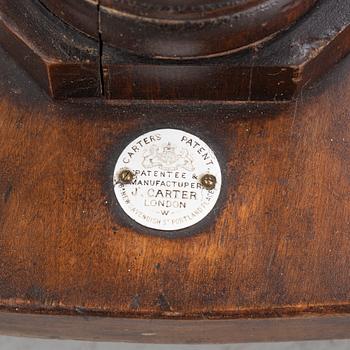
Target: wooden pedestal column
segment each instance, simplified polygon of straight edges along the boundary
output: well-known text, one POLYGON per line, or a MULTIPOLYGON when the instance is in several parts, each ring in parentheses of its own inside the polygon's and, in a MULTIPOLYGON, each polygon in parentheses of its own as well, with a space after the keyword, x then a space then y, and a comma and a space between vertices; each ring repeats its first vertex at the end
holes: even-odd
POLYGON ((349 193, 350 145, 349 102, 350 97, 349 58, 345 59, 328 75, 300 93, 295 101, 288 103, 200 103, 186 104, 82 101, 78 103, 52 102, 2 50, 0 60, 0 251, 0 329, 2 333, 63 338, 170 343, 219 342, 347 338, 350 330, 349 303, 350 277, 349 193), (215 219, 197 234, 186 238, 166 239, 138 231, 130 221, 122 220, 113 194, 112 170, 121 147, 141 131, 164 127, 174 127, 196 133, 217 150, 222 166, 225 188, 215 219))
MULTIPOLYGON (((325 0, 311 1, 210 1, 191 1, 192 5, 201 5, 203 17, 189 20, 188 37, 176 32, 166 10, 155 0, 135 4, 152 5, 149 12, 129 1, 61 1, 73 11, 57 13, 57 2, 2 0, 0 4, 0 212, 0 332, 4 334, 62 338, 163 343, 228 343, 232 342, 348 338, 350 329, 350 57, 344 58, 350 49, 350 4, 346 1, 325 0), (199 223, 177 234, 142 227, 124 213, 114 194, 113 172, 118 158, 125 146, 142 134, 162 128, 179 129, 199 137, 215 152, 221 169, 222 190, 213 211, 199 223), (149 22, 153 25, 168 23, 159 34, 164 41, 170 33, 176 40, 170 60, 153 58, 166 53, 142 42, 143 36, 158 41, 156 27, 148 28, 149 22), (193 23, 210 23, 227 38, 217 42, 209 29, 208 44, 196 49, 194 42, 203 40, 203 32, 192 35, 193 23), (236 15, 254 10, 256 20, 264 18, 264 3, 270 25, 249 21, 236 15), (110 19, 125 22, 118 29, 125 39, 117 39, 108 29, 110 19), (135 17, 140 17, 138 29, 148 27, 147 33, 139 30, 133 46, 127 34, 134 33, 135 17), (241 48, 251 46, 248 50, 216 58, 198 58, 241 48), (289 20, 283 23, 273 10, 284 4, 282 18, 289 20), (229 21, 216 21, 211 18, 224 15, 229 21), (272 40, 269 36, 283 29, 287 30, 272 40), (187 48, 182 38, 195 40, 187 48), (177 60, 192 55, 197 59, 177 60), (248 24, 258 26, 252 32, 248 24), (264 38, 264 46, 255 44, 264 38)), ((187 24, 181 0, 173 10, 177 25, 187 24)), ((199 15, 192 9, 191 16, 199 15)))

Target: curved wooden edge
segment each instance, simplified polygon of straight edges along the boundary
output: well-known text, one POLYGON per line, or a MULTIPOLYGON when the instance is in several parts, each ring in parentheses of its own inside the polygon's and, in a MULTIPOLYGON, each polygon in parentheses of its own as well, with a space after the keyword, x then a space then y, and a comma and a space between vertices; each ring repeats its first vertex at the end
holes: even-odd
MULTIPOLYGON (((65 338, 170 343, 200 343, 345 338, 349 336, 349 308, 324 308, 328 301, 348 303, 349 278, 348 211, 349 120, 348 119, 349 58, 320 84, 300 97, 292 108, 273 116, 273 109, 249 105, 201 107, 133 105, 119 107, 64 104, 49 101, 31 86, 16 66, 6 59, 2 59, 2 131, 3 135, 2 154, 1 207, 8 221, 1 233, 1 260, 4 264, 1 270, 1 299, 9 308, 0 313, 0 331, 6 334, 65 338), (140 234, 114 215, 114 201, 105 211, 106 192, 101 187, 123 140, 144 127, 157 127, 166 124, 182 128, 194 128, 208 137, 213 134, 220 144, 228 174, 233 175, 239 182, 232 178, 228 188, 248 203, 253 203, 258 194, 265 199, 248 213, 251 222, 231 220, 230 225, 210 227, 187 243, 188 251, 183 250, 183 241, 161 242, 154 237, 140 234), (282 317, 250 319, 248 314, 239 319, 206 320, 138 319, 92 316, 82 308, 77 308, 74 316, 55 308, 60 305, 85 305, 106 310, 129 310, 129 314, 139 308, 138 291, 142 288, 146 297, 140 309, 161 312, 196 311, 199 317, 209 301, 211 309, 242 310, 259 305, 296 305, 319 304, 318 313, 286 314, 282 317), (78 193, 69 197, 67 211, 74 207, 81 215, 70 217, 65 229, 61 230, 61 215, 53 216, 59 209, 61 186, 67 180, 78 193), (127 262, 142 252, 146 256, 136 264, 130 275, 127 262), (80 174, 97 174, 81 186, 80 177, 72 176, 78 169, 80 174), (50 308, 34 315, 30 307, 34 302, 50 308), (216 254, 213 267, 206 265, 208 248, 216 254), (194 280, 205 281, 183 293, 182 286, 194 280), (141 271, 143 280, 132 286, 133 280, 141 271), (118 274, 112 256, 120 257, 118 274), (105 248, 112 236, 113 242, 107 256, 105 248), (81 237, 94 239, 96 244, 91 251, 91 240, 82 241, 81 237), (248 250, 250 264, 241 263, 248 250), (32 186, 33 178, 42 180, 40 186, 32 186), (102 215, 84 216, 88 202, 88 212, 102 215), (86 189, 93 189, 91 197, 85 197, 86 189), (40 217, 33 203, 40 203, 40 217), (84 269, 90 283, 83 283, 84 269), (242 286, 241 294, 236 294, 236 286, 242 286), (261 288, 257 300, 255 290, 256 286, 261 288), (241 254, 234 256, 226 253, 237 251, 241 254), (193 274, 187 274, 190 261, 193 274), (283 210, 287 204, 294 205, 287 211, 283 210), (42 158, 48 161, 42 169, 42 158), (89 267, 93 257, 94 269, 89 267), (101 266, 107 266, 102 275, 101 266), (111 279, 117 274, 118 280, 111 279)), ((229 202, 221 219, 246 210, 246 205, 229 202)))
MULTIPOLYGON (((238 13, 257 6, 264 7, 270 3, 271 5, 271 0, 253 0, 248 1, 226 0, 215 1, 211 0, 139 0, 135 1, 115 0, 101 0, 99 3, 105 7, 145 17, 163 19, 185 19, 189 20, 216 17, 230 13, 238 13)), ((291 0, 295 2, 300 0, 291 0)))
POLYGON ((350 3, 339 3, 335 7, 333 0, 322 0, 319 5, 312 10, 309 15, 299 22, 283 35, 255 51, 247 50, 243 55, 233 55, 209 59, 176 61, 172 60, 151 60, 129 55, 127 60, 126 55, 106 45, 103 51, 102 61, 104 77, 105 95, 108 99, 180 100, 263 101, 291 100, 302 87, 318 78, 350 52, 350 3))
MULTIPOLYGON (((32 76, 53 97, 59 99, 69 98, 102 97, 109 99, 157 100, 238 101, 264 101, 291 100, 299 90, 311 81, 316 79, 347 54, 350 49, 350 3, 340 2, 335 7, 333 0, 323 0, 304 18, 283 35, 255 51, 247 50, 244 54, 197 60, 157 60, 136 56, 105 45, 74 30, 46 10, 39 0, 23 3, 18 0, 6 0, 0 4, 0 43, 32 76), (42 25, 37 27, 39 21, 42 25)), ((95 24, 97 12, 91 20, 95 24)))
POLYGON ((96 0, 62 0, 58 1, 54 0, 40 0, 41 3, 54 14, 65 22, 74 27, 80 31, 90 36, 98 39, 98 1, 96 0))
POLYGON ((207 3, 198 1, 188 5, 178 6, 154 2, 130 2, 85 0, 81 1, 67 0, 58 1, 50 0, 40 0, 50 11, 69 25, 98 40, 101 34, 103 41, 112 46, 149 57, 181 59, 186 58, 198 58, 218 56, 242 50, 255 43, 269 40, 276 33, 288 27, 309 10, 317 0, 257 0, 253 2, 245 3, 227 1, 223 3, 207 3))
POLYGON ((8 335, 48 338, 103 341, 114 341, 123 342, 172 344, 219 343, 261 342, 268 341, 287 341, 341 339, 347 339, 350 335, 350 314, 329 316, 263 319, 190 320, 136 319, 80 316, 42 315, 5 312, 0 312, 0 333, 8 335))
POLYGON ((99 62, 100 58, 98 42, 70 28, 59 19, 49 13, 45 7, 37 0, 30 1, 6 0, 0 3, 0 45, 19 63, 29 72, 32 76, 52 97, 63 99, 71 97, 99 97, 101 91, 99 62))
POLYGON ((295 1, 291 0, 280 0, 278 1, 267 1, 239 12, 229 10, 224 14, 218 16, 214 15, 208 18, 201 18, 200 13, 196 19, 171 20, 167 18, 153 18, 131 13, 132 8, 127 11, 123 6, 111 8, 100 4, 100 29, 102 40, 107 44, 140 55, 148 57, 174 59, 191 59, 220 56, 241 50, 271 38, 275 34, 288 27, 309 10, 315 4, 316 0, 295 1))

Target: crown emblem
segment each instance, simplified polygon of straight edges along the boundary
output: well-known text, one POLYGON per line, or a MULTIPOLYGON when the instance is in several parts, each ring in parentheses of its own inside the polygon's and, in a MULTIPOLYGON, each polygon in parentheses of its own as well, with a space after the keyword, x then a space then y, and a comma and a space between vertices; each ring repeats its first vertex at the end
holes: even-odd
POLYGON ((158 147, 154 145, 144 152, 144 158, 142 164, 145 168, 152 168, 157 167, 162 170, 171 171, 182 169, 189 171, 194 171, 193 161, 190 157, 186 149, 178 149, 170 143, 168 143, 158 147))

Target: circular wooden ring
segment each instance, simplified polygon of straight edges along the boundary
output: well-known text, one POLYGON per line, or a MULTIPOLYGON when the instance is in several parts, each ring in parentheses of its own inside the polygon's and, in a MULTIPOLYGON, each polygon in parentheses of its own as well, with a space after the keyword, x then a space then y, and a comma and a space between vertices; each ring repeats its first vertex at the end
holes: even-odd
POLYGON ((100 33, 104 43, 140 55, 157 58, 183 59, 216 56, 240 50, 268 39, 277 33, 287 28, 303 15, 314 5, 317 0, 145 0, 101 0, 99 5, 93 0, 82 0, 78 2, 71 0, 41 0, 47 7, 66 22, 89 35, 97 38, 100 33), (93 11, 94 5, 99 11, 99 24, 93 25, 90 11, 93 11))

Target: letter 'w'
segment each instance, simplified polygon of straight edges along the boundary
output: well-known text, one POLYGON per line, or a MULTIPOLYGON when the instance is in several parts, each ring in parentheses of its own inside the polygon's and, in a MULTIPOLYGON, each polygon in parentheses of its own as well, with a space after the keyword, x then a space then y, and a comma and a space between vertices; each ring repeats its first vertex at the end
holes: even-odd
POLYGON ((160 212, 162 213, 160 214, 164 215, 168 215, 169 211, 165 210, 164 210, 160 212))

